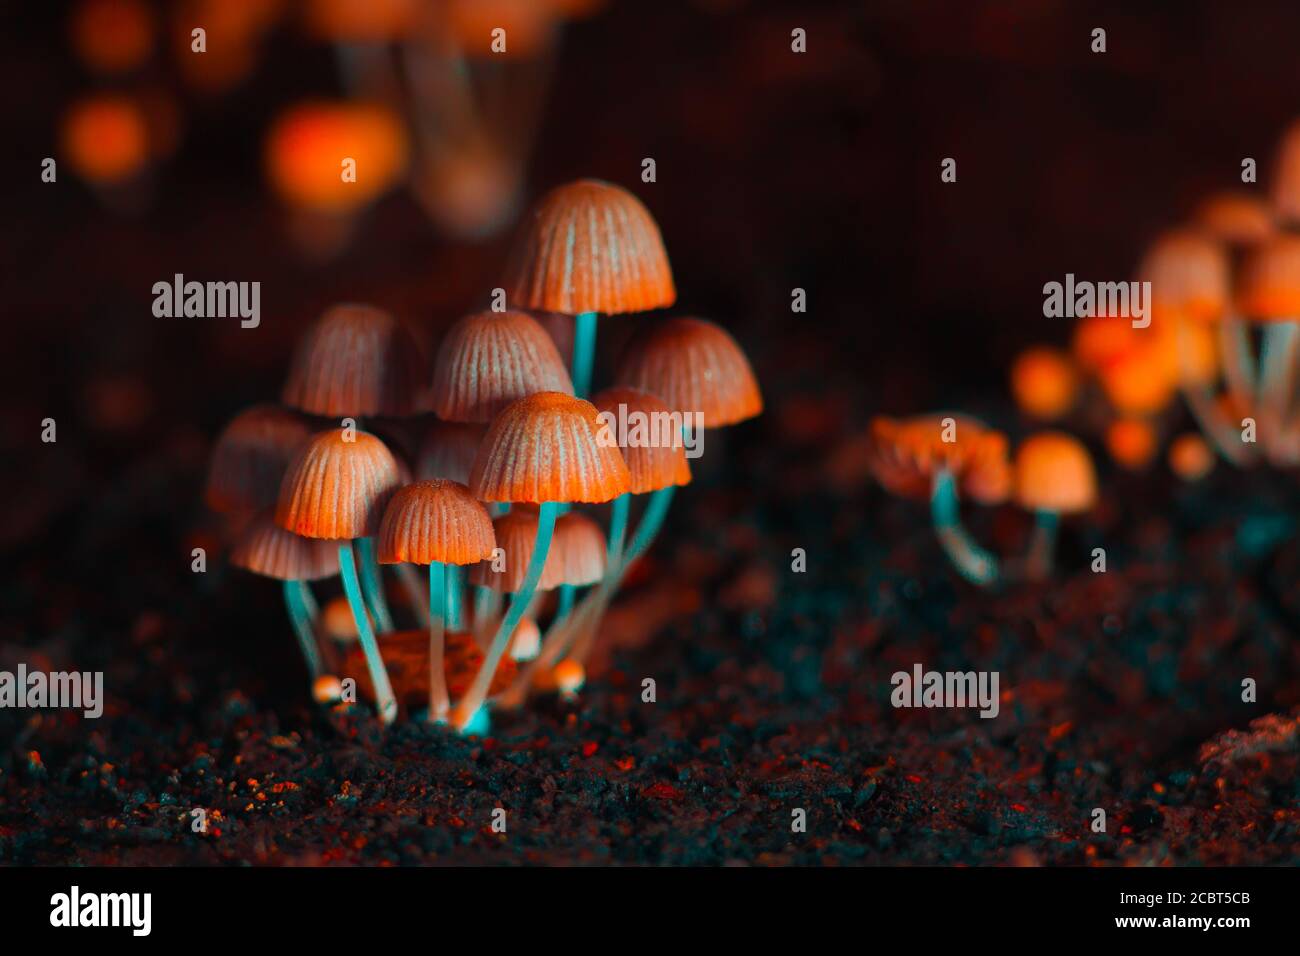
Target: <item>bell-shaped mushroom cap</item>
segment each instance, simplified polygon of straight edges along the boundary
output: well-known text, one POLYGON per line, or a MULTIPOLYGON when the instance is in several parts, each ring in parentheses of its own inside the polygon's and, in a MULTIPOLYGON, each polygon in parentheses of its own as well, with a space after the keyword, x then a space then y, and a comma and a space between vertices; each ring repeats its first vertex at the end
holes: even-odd
POLYGON ((410 330, 387 312, 365 305, 344 304, 328 309, 309 330, 298 345, 282 395, 283 403, 321 417, 358 416, 403 416, 413 413, 424 370, 419 347, 410 330))
POLYGON ((486 426, 478 424, 435 421, 427 429, 418 449, 415 472, 417 478, 422 480, 433 479, 445 479, 468 484, 470 472, 478 450, 486 433, 486 426))
POLYGON ((1210 236, 1230 247, 1239 248, 1252 246, 1268 238, 1276 229, 1272 211, 1266 203, 1249 193, 1241 191, 1230 191, 1216 194, 1203 201, 1197 208, 1194 217, 1194 222, 1210 236))
POLYGON ((1281 233, 1252 249, 1244 261, 1238 287, 1238 308, 1248 318, 1263 321, 1293 321, 1300 317, 1300 236, 1281 233))
POLYGON ((380 528, 377 543, 379 563, 427 564, 438 562, 460 565, 472 564, 490 557, 496 545, 491 519, 482 503, 473 497, 462 483, 444 480, 425 480, 403 487, 395 493, 387 505, 380 528))
POLYGON ((629 490, 629 473, 618 446, 600 421, 596 408, 588 402, 559 392, 543 392, 517 401, 506 407, 490 425, 473 466, 469 487, 476 497, 485 501, 536 503, 551 502, 577 502, 598 503, 608 501, 629 490))
POLYGON ((1084 445, 1070 435, 1059 432, 1042 432, 1030 437, 1019 447, 1015 459, 1015 499, 1020 506, 1030 511, 1045 511, 1067 514, 1088 510, 1094 505, 1096 498, 1096 479, 1092 459, 1084 445))
POLYGON ((486 311, 467 316, 453 325, 440 345, 436 358, 432 391, 429 398, 432 411, 446 421, 488 423, 511 402, 539 392, 549 391, 573 394, 572 381, 551 338, 537 321, 525 313, 514 311, 500 313, 486 311))
POLYGON ((1007 499, 1011 489, 1011 473, 1007 441, 1003 434, 970 417, 941 413, 902 419, 878 416, 870 424, 870 466, 874 476, 887 491, 903 497, 925 499, 930 496, 935 476, 942 470, 950 473, 962 494, 984 504, 998 504, 1007 499))
POLYGON ((703 427, 714 428, 738 423, 761 414, 763 403, 757 382, 747 358, 732 336, 716 324, 697 318, 674 318, 648 325, 632 338, 623 352, 616 378, 618 384, 648 392, 660 398, 674 411, 689 415, 703 413, 703 427))
POLYGON ((338 214, 360 209, 382 195, 397 183, 407 166, 409 151, 406 129, 398 115, 389 107, 374 103, 313 102, 296 105, 276 119, 267 134, 264 164, 272 187, 290 206, 338 214), (356 177, 345 181, 340 173, 344 159, 355 160, 356 177))
POLYGON ((588 179, 561 186, 548 193, 529 213, 516 244, 504 284, 512 304, 527 308, 575 314, 587 312, 619 314, 670 306, 676 297, 671 271, 658 227, 645 206, 630 192, 606 182, 588 179))
POLYGON ((671 486, 682 486, 690 483, 691 475, 682 434, 683 420, 681 414, 672 412, 662 401, 648 393, 631 388, 615 387, 606 390, 593 397, 592 402, 609 426, 612 436, 617 439, 629 471, 631 494, 643 494, 671 486), (626 425, 626 432, 619 428, 620 421, 626 425))
POLYGON ((1276 171, 1272 186, 1271 197, 1273 208, 1278 218, 1286 223, 1300 223, 1300 120, 1288 127, 1280 143, 1274 167, 1276 171))
POLYGON ((372 536, 377 532, 385 507, 403 480, 401 467, 382 441, 367 432, 357 431, 349 441, 347 429, 334 429, 317 434, 289 467, 282 482, 275 521, 283 528, 305 537, 344 540, 372 536))
POLYGON ((1184 229, 1168 232, 1160 236, 1149 248, 1138 271, 1140 279, 1151 282, 1152 305, 1155 310, 1176 319, 1215 320, 1221 316, 1230 299, 1229 263, 1226 253, 1216 241, 1198 232, 1184 229))
POLYGON ((576 511, 570 511, 561 516, 556 522, 552 544, 544 572, 554 557, 559 563, 559 584, 582 586, 593 584, 601 580, 606 572, 607 546, 605 537, 599 525, 588 516, 576 511))
MULTIPOLYGON (((524 583, 528 565, 533 553, 539 519, 537 509, 526 506, 516 506, 508 513, 493 519, 496 546, 503 551, 502 568, 497 571, 489 560, 474 566, 469 573, 472 584, 508 593, 518 592, 524 583)), ((563 583, 563 563, 554 544, 559 532, 559 522, 557 519, 555 536, 546 558, 538 585, 538 591, 551 590, 563 583)))
POLYGON ((262 576, 282 580, 317 580, 339 574, 338 552, 336 546, 328 542, 299 536, 279 527, 267 511, 251 522, 232 551, 230 561, 234 565, 262 576))
POLYGON ((224 429, 214 445, 205 494, 206 504, 215 511, 227 513, 251 513, 273 507, 278 499, 280 485, 287 467, 310 437, 310 428, 294 413, 278 406, 261 404, 239 413, 224 429))

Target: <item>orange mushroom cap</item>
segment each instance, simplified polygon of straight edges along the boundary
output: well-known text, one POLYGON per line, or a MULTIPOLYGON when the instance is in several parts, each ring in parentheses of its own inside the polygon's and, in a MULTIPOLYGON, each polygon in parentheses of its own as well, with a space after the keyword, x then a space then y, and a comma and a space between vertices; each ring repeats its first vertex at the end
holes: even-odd
POLYGON ((1034 347, 1021 352, 1014 361, 1011 374, 1011 387, 1017 405, 1027 414, 1043 420, 1055 420, 1067 414, 1075 405, 1079 391, 1079 375, 1069 354, 1060 350, 1046 347, 1034 347))
POLYGON ((1162 313, 1178 319, 1183 318, 1206 321, 1216 320, 1221 317, 1230 299, 1229 262, 1222 246, 1210 237, 1191 229, 1169 231, 1157 238, 1149 248, 1138 270, 1139 278, 1150 282, 1153 314, 1162 313))
POLYGON ((568 511, 557 519, 549 559, 552 555, 557 558, 560 566, 560 583, 575 586, 584 586, 596 583, 604 577, 607 563, 607 542, 600 526, 587 515, 574 511, 568 511))
POLYGON ((1300 318, 1300 235, 1280 233, 1250 251, 1243 263, 1239 281, 1238 306, 1245 317, 1261 321, 1294 321, 1300 318))
MULTIPOLYGON (((503 553, 503 567, 499 571, 493 567, 491 561, 484 561, 474 566, 470 572, 471 584, 507 593, 516 593, 521 589, 526 578, 527 567, 533 554, 539 520, 537 509, 526 506, 517 506, 506 514, 493 519, 496 545, 503 553)), ((564 583, 563 563, 555 543, 559 530, 559 520, 557 520, 551 548, 549 549, 537 587, 539 591, 551 590, 564 583)))
POLYGON ((486 426, 478 424, 435 421, 428 428, 420 444, 417 454, 415 474, 418 479, 449 479, 467 485, 475 457, 486 433, 486 426))
POLYGON ((396 184, 408 164, 409 146, 404 124, 390 108, 376 104, 311 102, 296 106, 277 118, 266 136, 265 159, 267 175, 276 192, 291 205, 338 213, 347 212, 369 204, 396 184), (345 182, 343 160, 355 160, 355 180, 345 182))
POLYGON ((61 145, 69 164, 78 175, 91 183, 111 185, 123 182, 133 177, 143 169, 149 154, 150 142, 148 122, 143 109, 131 98, 112 94, 103 94, 83 98, 70 106, 61 120, 61 145))
POLYGON ((268 512, 262 514, 249 525, 232 551, 230 561, 234 565, 262 576, 282 580, 297 580, 310 581, 331 577, 339 573, 338 549, 329 542, 302 537, 279 527, 268 512))
POLYGON ((1156 414, 1168 406, 1177 392, 1177 374, 1169 353, 1160 352, 1153 337, 1147 347, 1134 349, 1119 356, 1100 370, 1099 377, 1104 392, 1117 411, 1126 416, 1147 416, 1156 414))
POLYGON ((225 427, 214 445, 204 498, 211 510, 229 513, 250 513, 275 506, 280 484, 289 465, 311 436, 310 428, 294 413, 278 406, 264 404, 252 407, 240 413, 225 427))
POLYGON ((281 485, 275 521, 282 527, 304 537, 343 540, 372 536, 377 532, 386 504, 403 482, 402 471, 397 461, 380 439, 364 431, 356 431, 349 442, 347 429, 339 428, 318 433, 290 464, 281 485))
POLYGON ((902 420, 878 415, 869 426, 871 471, 882 486, 891 493, 903 497, 922 499, 930 497, 935 476, 944 469, 953 476, 961 493, 984 504, 999 504, 1010 495, 1011 479, 1008 445, 1005 435, 968 416, 933 413, 902 420), (944 441, 946 417, 954 421, 953 442, 944 441))
POLYGON ((1084 445, 1069 434, 1048 431, 1036 434, 1025 440, 1017 451, 1015 459, 1015 497, 1018 504, 1028 510, 1072 514, 1090 509, 1096 501, 1096 478, 1092 459, 1084 445))
POLYGON ((102 73, 119 73, 133 70, 141 66, 151 54, 156 38, 156 24, 150 7, 141 0, 82 0, 75 8, 69 24, 73 46, 82 62, 95 71, 102 73))
POLYGON ((483 504, 473 497, 462 483, 445 480, 424 480, 402 487, 393 495, 386 508, 377 539, 378 563, 397 563, 406 562, 425 565, 436 562, 458 565, 472 564, 490 557, 496 545, 491 518, 483 504))
POLYGON ((511 402, 542 391, 573 393, 572 381, 551 339, 537 321, 523 312, 509 311, 500 313, 486 311, 466 316, 453 325, 440 345, 435 361, 433 385, 429 400, 432 410, 442 419, 459 422, 488 423, 511 402))
POLYGON ((683 486, 690 483, 691 475, 681 431, 682 421, 661 400, 646 392, 620 386, 605 390, 592 398, 592 403, 603 416, 613 416, 615 423, 622 417, 628 422, 627 434, 619 436, 616 424, 611 424, 611 434, 630 440, 619 445, 630 474, 630 491, 634 494, 643 494, 671 486, 683 486), (633 432, 633 424, 638 421, 644 423, 637 432, 633 432))
POLYGON ((1214 194, 1199 205, 1194 216, 1194 221, 1212 237, 1231 247, 1239 248, 1252 246, 1268 238, 1276 229, 1272 211, 1266 203, 1249 193, 1236 191, 1214 194))
POLYGON ((1138 471, 1147 468, 1154 459, 1158 450, 1158 440, 1154 427, 1146 420, 1139 418, 1120 418, 1110 424, 1106 431, 1105 442, 1112 459, 1120 466, 1129 470, 1138 471))
POLYGON ((1170 446, 1168 457, 1170 468, 1182 480, 1192 482, 1202 479, 1213 469, 1215 462, 1214 454, 1201 436, 1195 433, 1185 433, 1174 439, 1170 446))
POLYGON ((763 402, 757 381, 747 358, 733 337, 718 325, 701 319, 681 317, 649 324, 630 340, 623 353, 616 378, 618 384, 647 392, 662 399, 671 410, 687 415, 703 414, 703 427, 714 428, 735 424, 756 416, 763 411, 763 402))
POLYGON ((1271 197, 1272 206, 1278 218, 1287 223, 1300 223, 1300 120, 1293 123, 1285 132, 1279 146, 1275 163, 1276 174, 1272 184, 1271 197))
POLYGON ((1095 374, 1135 347, 1136 343, 1135 333, 1139 330, 1133 329, 1130 318, 1124 316, 1094 315, 1081 318, 1075 323, 1071 347, 1077 364, 1087 372, 1095 374))
POLYGON ((404 416, 414 412, 424 367, 418 344, 408 328, 387 312, 366 305, 345 304, 329 308, 302 338, 295 352, 281 399, 285 404, 322 417, 357 416, 404 416))
POLYGON ((599 503, 613 499, 629 490, 629 473, 620 451, 603 429, 596 410, 590 403, 559 392, 544 392, 518 400, 505 408, 492 422, 480 448, 471 473, 470 489, 480 500, 533 503, 554 502, 578 502, 599 503))
POLYGON ((643 311, 671 305, 677 299, 670 267, 657 224, 643 204, 626 189, 589 178, 561 186, 548 193, 528 215, 515 248, 504 284, 511 301, 526 308, 575 314, 587 312, 614 314, 643 311))

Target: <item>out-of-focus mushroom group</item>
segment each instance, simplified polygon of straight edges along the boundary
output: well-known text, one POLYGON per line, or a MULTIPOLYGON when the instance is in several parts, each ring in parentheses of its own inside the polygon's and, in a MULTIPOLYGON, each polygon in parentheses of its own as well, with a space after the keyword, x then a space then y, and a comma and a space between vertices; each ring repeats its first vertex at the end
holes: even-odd
POLYGON ((343 304, 328 310, 301 336, 278 405, 259 405, 235 417, 216 442, 206 494, 210 507, 224 515, 236 565, 283 582, 284 599, 319 699, 346 694, 346 680, 371 697, 385 722, 415 706, 465 732, 486 727, 487 705, 518 706, 541 689, 577 694, 604 614, 632 563, 650 547, 663 523, 676 488, 691 482, 688 449, 702 450, 702 430, 736 424, 762 411, 760 389, 741 347, 722 327, 698 318, 648 318, 618 361, 614 385, 589 402, 575 395, 574 378, 589 384, 596 365, 594 318, 672 305, 676 293, 658 228, 641 202, 619 187, 586 179, 551 192, 524 226, 506 285, 510 306, 472 314, 451 325, 432 356, 422 348, 423 336, 383 309, 343 304), (570 372, 543 326, 524 307, 582 317, 570 372), (353 626, 323 623, 310 585, 339 576, 353 626), (397 568, 403 599, 393 602, 380 571, 385 565, 397 568), (586 508, 609 503, 608 529, 586 508), (410 567, 427 566, 427 585, 410 567), (353 638, 340 647, 332 632, 353 638))

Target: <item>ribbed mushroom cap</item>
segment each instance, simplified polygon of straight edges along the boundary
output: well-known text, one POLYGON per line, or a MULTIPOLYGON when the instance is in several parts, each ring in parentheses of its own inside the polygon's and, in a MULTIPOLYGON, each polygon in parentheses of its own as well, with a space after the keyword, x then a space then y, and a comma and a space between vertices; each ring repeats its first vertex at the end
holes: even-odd
POLYGON ((305 537, 344 540, 371 536, 376 534, 387 502, 403 482, 402 469, 382 441, 367 432, 356 431, 353 441, 346 441, 346 429, 334 429, 317 434, 289 467, 282 482, 275 521, 283 528, 305 537))
POLYGON ((482 503, 473 497, 462 483, 444 480, 425 480, 400 488, 389 501, 382 520, 377 541, 378 562, 387 564, 406 562, 425 565, 435 562, 463 565, 475 563, 491 556, 496 545, 491 519, 482 503))
POLYGON ((559 392, 543 392, 512 403, 494 419, 481 445, 471 473, 470 490, 483 501, 538 503, 549 502, 576 502, 599 503, 618 497, 629 489, 629 472, 617 445, 599 420, 596 408, 588 402, 559 392))
POLYGON ((703 427, 714 428, 735 424, 756 416, 763 410, 763 402, 757 382, 748 360, 734 338, 718 325, 701 319, 680 317, 649 324, 629 341, 622 355, 616 378, 617 384, 645 391, 662 399, 670 409, 687 414, 703 413, 703 427))
POLYGON ((417 456, 415 474, 418 479, 446 479, 467 484, 473 463, 487 430, 486 425, 435 421, 428 427, 421 442, 417 456))
MULTIPOLYGON (((503 551, 502 570, 493 569, 491 561, 482 561, 470 570, 471 584, 513 594, 520 590, 526 577, 527 567, 533 553, 539 519, 537 510, 528 506, 516 506, 508 513, 493 519, 496 546, 503 551)), ((548 551, 538 586, 539 591, 551 590, 563 583, 564 566, 553 539, 552 546, 548 551)), ((558 537, 559 520, 557 520, 555 537, 558 537)))
POLYGON ((1288 127, 1280 143, 1274 167, 1276 171, 1271 192, 1272 206, 1278 218, 1287 223, 1300 223, 1300 120, 1288 127))
POLYGON ((607 543, 600 526, 587 515, 571 510, 557 520, 547 566, 553 556, 559 561, 560 584, 579 586, 594 584, 602 579, 606 571, 607 543))
POLYGON ((339 574, 337 546, 327 541, 302 537, 278 527, 270 513, 266 512, 259 516, 247 527, 231 553, 230 561, 234 565, 262 576, 282 580, 317 580, 339 574))
POLYGON ((984 504, 997 504, 1007 499, 1012 488, 1008 445, 1005 435, 968 416, 939 413, 904 419, 877 416, 870 424, 870 465, 873 475, 886 490, 902 497, 926 499, 930 496, 935 476, 942 470, 949 471, 958 486, 960 493, 984 504), (944 418, 952 418, 956 427, 950 431, 944 425, 944 418), (943 441, 945 434, 950 434, 954 441, 943 441))
POLYGON ((634 494, 643 494, 671 486, 681 486, 691 483, 691 474, 682 437, 683 421, 679 413, 674 413, 658 398, 648 393, 631 388, 615 387, 606 390, 593 397, 592 402, 602 415, 613 416, 609 422, 612 435, 617 439, 630 475, 630 491, 634 494), (620 434, 618 427, 620 420, 626 423, 626 434, 620 434))
POLYGON ((1246 247, 1254 245, 1268 238, 1276 229, 1272 211, 1267 204, 1250 193, 1231 191, 1212 195, 1198 206, 1193 221, 1213 238, 1231 247, 1246 247))
POLYGON ((487 311, 466 316, 452 327, 440 345, 435 362, 433 386, 429 399, 432 411, 446 421, 488 423, 510 403, 538 392, 551 391, 572 394, 573 388, 569 374, 551 338, 537 321, 525 313, 514 311, 499 313, 487 311))
POLYGON ((308 425, 295 413, 275 405, 260 404, 241 412, 226 425, 214 444, 205 493, 205 501, 215 511, 226 513, 250 513, 273 507, 278 499, 280 484, 287 467, 311 435, 308 425))
POLYGON ((504 283, 511 302, 521 307, 574 314, 589 312, 616 314, 643 311, 672 305, 676 298, 672 274, 657 224, 643 204, 628 191, 603 181, 584 179, 558 187, 542 198, 525 220, 504 283))
POLYGON ((1152 304, 1156 310, 1177 319, 1214 320, 1221 316, 1230 299, 1229 262, 1223 248, 1214 240, 1193 230, 1177 230, 1163 234, 1150 246, 1138 271, 1140 278, 1151 282, 1152 304))
POLYGON ((413 413, 424 375, 420 349, 410 330, 386 311, 365 305, 345 304, 329 308, 304 336, 296 350, 282 396, 284 404, 321 417, 360 416, 404 416, 413 413))
POLYGON ((1030 437, 1019 447, 1015 459, 1015 497, 1018 504, 1028 510, 1069 514, 1089 510, 1096 501, 1096 478, 1091 456, 1081 442, 1069 435, 1059 432, 1042 432, 1030 437))
POLYGON ((1243 263, 1238 292, 1238 307, 1245 317, 1259 321, 1300 320, 1300 236, 1292 234, 1279 234, 1252 249, 1243 263))

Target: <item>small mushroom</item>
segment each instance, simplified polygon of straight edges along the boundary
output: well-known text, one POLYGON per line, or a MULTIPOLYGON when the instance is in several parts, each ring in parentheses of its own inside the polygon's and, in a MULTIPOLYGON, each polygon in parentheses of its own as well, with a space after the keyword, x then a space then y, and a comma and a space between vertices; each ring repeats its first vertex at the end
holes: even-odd
POLYGON ((1253 248, 1243 261, 1236 303, 1241 315, 1262 325, 1263 331, 1260 349, 1259 374, 1256 396, 1261 444, 1274 460, 1285 461, 1278 451, 1291 415, 1296 366, 1300 353, 1300 235, 1281 233, 1253 248))
POLYGON ((275 521, 280 527, 303 537, 339 541, 338 556, 345 590, 369 668, 381 719, 388 724, 395 718, 397 708, 362 595, 352 543, 376 534, 388 501, 403 482, 398 462, 377 437, 361 430, 350 436, 343 428, 318 433, 287 469, 280 491, 275 521))
POLYGON ((1025 440, 1018 449, 1015 458, 1015 500, 1023 508, 1035 514, 1035 528, 1025 565, 1025 575, 1032 580, 1042 580, 1051 575, 1060 516, 1091 510, 1096 501, 1096 478, 1092 459, 1084 445, 1070 435, 1060 432, 1041 432, 1025 440))
POLYGON ((288 466, 311 436, 311 431, 302 418, 290 410, 270 404, 260 404, 241 412, 226 425, 214 444, 205 491, 205 502, 213 511, 233 515, 250 514, 275 506, 280 483, 288 466))
POLYGON ((585 398, 590 392, 599 314, 614 315, 670 307, 677 298, 671 271, 658 226, 642 202, 625 189, 602 181, 586 178, 556 188, 543 197, 526 218, 512 256, 504 284, 512 306, 563 313, 576 316, 572 376, 575 396, 585 398))
POLYGON ((1150 422, 1142 418, 1121 417, 1107 427, 1105 438, 1106 447, 1112 459, 1122 468, 1132 471, 1144 471, 1155 458, 1158 451, 1159 440, 1155 429, 1150 422))
POLYGON ((430 660, 429 719, 433 721, 444 721, 450 705, 443 670, 445 630, 459 631, 462 626, 460 568, 490 557, 496 545, 491 519, 481 502, 474 498, 463 484, 445 480, 431 480, 414 483, 397 491, 387 505, 378 535, 378 559, 381 564, 411 563, 429 566, 430 660))
POLYGON ((1017 405, 1027 416, 1044 421, 1055 421, 1067 415, 1077 403, 1080 388, 1078 372, 1069 354, 1061 350, 1048 347, 1034 347, 1021 352, 1014 361, 1011 372, 1011 390, 1017 405))

